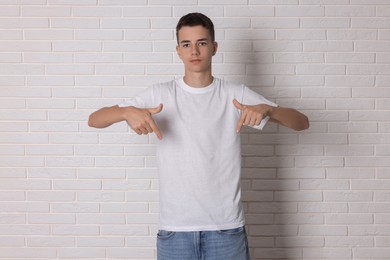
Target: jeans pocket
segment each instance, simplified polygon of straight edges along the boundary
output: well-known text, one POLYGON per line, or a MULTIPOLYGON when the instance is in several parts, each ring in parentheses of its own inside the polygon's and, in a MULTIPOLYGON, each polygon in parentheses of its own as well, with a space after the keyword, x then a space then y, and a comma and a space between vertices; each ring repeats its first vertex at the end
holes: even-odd
POLYGON ((224 230, 220 230, 219 233, 227 235, 240 235, 245 232, 245 228, 243 225, 242 227, 231 229, 224 230))
POLYGON ((159 230, 157 234, 157 238, 160 239, 167 239, 171 237, 176 233, 172 231, 159 230))

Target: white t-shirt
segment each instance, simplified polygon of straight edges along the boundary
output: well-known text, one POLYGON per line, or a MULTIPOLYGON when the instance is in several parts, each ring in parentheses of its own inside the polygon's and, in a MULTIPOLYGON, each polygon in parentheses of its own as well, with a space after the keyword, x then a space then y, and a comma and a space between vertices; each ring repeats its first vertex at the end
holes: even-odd
MULTIPOLYGON (((151 108, 163 103, 163 110, 153 117, 163 135, 163 139, 157 141, 157 158, 159 177, 159 185, 160 229, 172 231, 196 231, 219 230, 235 228, 245 225, 241 200, 240 180, 241 164, 240 136, 236 131, 236 126, 241 113, 233 104, 233 99, 237 99, 241 104, 252 105, 265 103, 273 106, 277 105, 243 85, 232 84, 220 79, 215 78, 209 86, 202 88, 195 88, 188 86, 181 77, 180 79, 154 85, 145 91, 118 105, 122 106, 134 106, 140 108, 151 108)), ((257 128, 262 129, 269 118, 265 118, 257 128)))

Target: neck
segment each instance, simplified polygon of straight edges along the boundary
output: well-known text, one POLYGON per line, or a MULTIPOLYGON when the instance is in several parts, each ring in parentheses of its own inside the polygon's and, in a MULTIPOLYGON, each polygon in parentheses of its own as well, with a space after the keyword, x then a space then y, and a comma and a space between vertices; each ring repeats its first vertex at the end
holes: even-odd
POLYGON ((213 81, 213 77, 211 73, 211 72, 206 74, 204 73, 186 73, 184 77, 184 82, 188 85, 195 88, 200 88, 209 86, 213 81))

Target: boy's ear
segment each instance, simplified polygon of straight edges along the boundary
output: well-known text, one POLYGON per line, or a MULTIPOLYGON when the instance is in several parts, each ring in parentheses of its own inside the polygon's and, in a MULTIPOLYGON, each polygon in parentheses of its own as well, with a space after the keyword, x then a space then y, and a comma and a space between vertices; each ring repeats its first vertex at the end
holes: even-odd
POLYGON ((214 48, 213 55, 215 55, 217 51, 218 47, 218 43, 216 42, 214 42, 213 45, 214 48))

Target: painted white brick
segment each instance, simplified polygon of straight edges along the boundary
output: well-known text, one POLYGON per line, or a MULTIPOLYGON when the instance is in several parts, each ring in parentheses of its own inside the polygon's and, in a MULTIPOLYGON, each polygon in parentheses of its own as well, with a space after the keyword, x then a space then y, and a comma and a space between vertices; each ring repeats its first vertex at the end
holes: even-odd
POLYGON ((303 250, 303 254, 304 258, 313 259, 338 259, 336 258, 343 259, 349 259, 352 257, 352 253, 351 249, 347 248, 334 248, 328 247, 330 248, 314 248, 316 249, 308 248, 304 248, 303 250))
POLYGON ((15 248, 19 247, 23 247, 25 246, 24 237, 16 236, 4 236, 0 237, 0 245, 2 248, 5 247, 15 247, 15 248))
POLYGON ((290 248, 307 247, 323 247, 324 245, 324 239, 319 237, 309 237, 311 238, 302 237, 296 238, 298 237, 277 237, 275 243, 277 247, 286 248, 286 247, 290 248))
MULTIPOLYGON (((75 224, 76 222, 76 218, 74 214, 55 214, 49 213, 51 214, 29 214, 28 217, 28 223, 31 224, 75 224)), ((34 245, 32 246, 36 246, 38 245, 34 245)), ((46 195, 48 194, 47 192, 46 195)), ((45 245, 40 245, 43 246, 45 245)))
MULTIPOLYGON (((13 53, 7 52, 9 53, 0 53, 0 62, 5 63, 21 63, 22 59, 22 55, 18 53, 13 53)), ((11 79, 13 78, 16 79, 19 77, 7 77, 5 76, 1 78, 8 79, 6 78, 11 79)), ((3 82, 2 86, 4 84, 3 82)))
POLYGON ((300 27, 303 28, 316 28, 321 29, 319 28, 333 29, 337 28, 340 29, 345 28, 349 28, 351 23, 349 18, 304 18, 300 19, 300 27))
POLYGON ((327 5, 347 5, 349 4, 349 0, 300 0, 299 3, 303 5, 316 5, 320 4, 327 5))
POLYGON ((3 6, 0 11, 0 17, 11 17, 20 16, 20 8, 17 6, 3 6))
MULTIPOLYGON (((124 214, 98 214, 88 213, 82 213, 77 214, 77 223, 82 224, 124 224, 126 223, 126 219, 124 214)), ((98 240, 102 242, 99 245, 103 245, 104 241, 109 241, 109 239, 107 238, 100 238, 102 239, 92 237, 90 238, 84 238, 84 240, 80 240, 80 237, 78 240, 78 244, 81 246, 89 246, 81 241, 92 241, 92 240, 96 241, 95 245, 91 244, 89 245, 98 246, 98 240)), ((121 241, 120 244, 122 244, 121 241)), ((117 241, 119 240, 114 240, 117 241)))
POLYGON ((320 6, 307 6, 301 5, 299 6, 287 6, 289 7, 276 6, 276 16, 285 17, 321 17, 325 15, 325 8, 320 6))
POLYGON ((90 19, 80 18, 51 18, 50 21, 50 26, 51 28, 70 29, 95 29, 100 28, 100 21, 99 19, 95 19, 89 18, 90 19))
POLYGON ((19 17, 17 18, 0 18, 0 28, 5 29, 11 29, 18 28, 22 29, 33 28, 48 28, 49 26, 49 19, 47 18, 23 18, 19 17))
POLYGON ((330 237, 325 237, 325 246, 328 247, 357 247, 372 247, 374 244, 374 240, 372 237, 360 236, 334 236, 330 237))
POLYGON ((390 18, 387 18, 372 17, 368 18, 352 18, 351 25, 352 28, 373 29, 375 28, 380 29, 388 29, 388 25, 390 21, 390 18))
POLYGON ((244 16, 251 17, 270 17, 274 16, 275 12, 274 7, 270 6, 227 6, 225 9, 226 17, 246 17, 244 16))
POLYGON ((122 9, 118 7, 73 7, 72 10, 72 16, 77 17, 120 17, 122 14, 122 9))
POLYGON ((325 76, 326 86, 344 86, 359 87, 363 87, 374 86, 375 84, 375 77, 371 76, 353 76, 348 75, 348 76, 325 76))
POLYGON ((373 53, 330 53, 326 54, 326 62, 329 63, 374 63, 375 61, 375 54, 373 53))
POLYGON ((378 36, 378 32, 376 30, 372 29, 373 30, 367 29, 350 29, 342 30, 344 29, 339 30, 335 30, 331 29, 332 30, 327 30, 327 38, 330 40, 377 40, 378 36))
POLYGON ((292 5, 296 5, 298 4, 298 0, 264 0, 250 0, 249 3, 255 5, 279 5, 283 4, 292 5))
POLYGON ((41 236, 29 236, 27 239, 27 245, 30 247, 74 247, 75 245, 75 238, 73 237, 52 236, 49 237, 41 236))
POLYGON ((6 30, 2 30, 0 27, 0 35, 1 39, 6 40, 21 40, 23 37, 23 31, 21 30, 10 30, 12 29, 6 30))
POLYGON ((69 17, 71 14, 72 9, 69 7, 61 6, 63 7, 44 7, 46 8, 31 6, 23 6, 21 9, 21 15, 24 17, 69 17))
POLYGON ((73 40, 74 38, 74 32, 71 30, 67 30, 55 29, 57 30, 48 29, 40 30, 30 29, 24 31, 24 39, 29 40, 73 40))
POLYGON ((290 29, 295 28, 299 28, 299 19, 295 18, 253 18, 252 21, 252 27, 254 28, 267 29, 285 29, 289 28, 290 29))
POLYGON ((125 245, 125 239, 121 237, 111 237, 107 238, 91 237, 81 237, 77 239, 77 245, 80 247, 111 247, 124 247, 125 245))
POLYGON ((326 64, 328 65, 316 64, 298 64, 296 67, 297 74, 300 75, 341 75, 346 74, 346 66, 342 65, 332 65, 326 64))
POLYGON ((376 15, 376 11, 375 7, 367 6, 356 6, 350 5, 352 6, 327 6, 325 10, 326 10, 326 16, 335 17, 375 17, 376 15))
POLYGON ((55 258, 57 255, 57 250, 53 248, 34 248, 4 247, 0 252, 0 257, 5 258, 28 258, 32 256, 46 258, 55 258))

